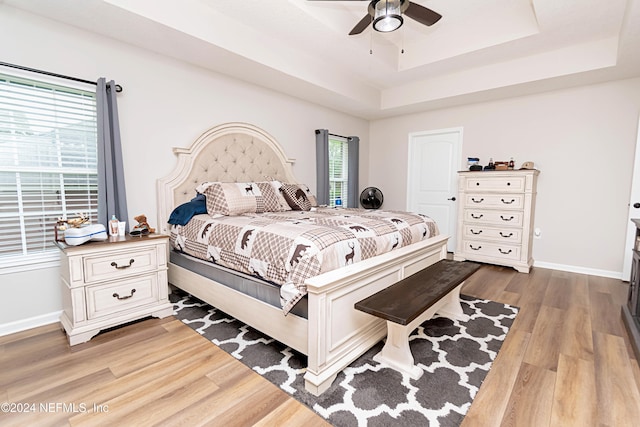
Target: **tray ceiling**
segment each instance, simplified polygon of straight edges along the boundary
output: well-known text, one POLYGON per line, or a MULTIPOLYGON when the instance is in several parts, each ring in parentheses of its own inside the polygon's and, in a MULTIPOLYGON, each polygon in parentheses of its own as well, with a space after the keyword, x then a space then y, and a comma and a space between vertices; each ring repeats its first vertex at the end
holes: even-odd
POLYGON ((247 0, 222 1, 218 0, 55 0, 0 0, 5 4, 113 38, 275 90, 358 116, 371 119, 611 80, 640 76, 640 0, 412 0, 443 15, 442 19, 429 28, 407 18, 398 32, 378 33, 369 28, 359 35, 348 36, 349 31, 366 13, 367 1, 247 0))

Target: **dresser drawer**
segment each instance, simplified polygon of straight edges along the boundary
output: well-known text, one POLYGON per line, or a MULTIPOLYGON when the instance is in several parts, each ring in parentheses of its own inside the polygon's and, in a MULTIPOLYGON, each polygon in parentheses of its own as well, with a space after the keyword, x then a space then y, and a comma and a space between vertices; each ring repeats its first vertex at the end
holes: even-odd
POLYGON ((158 283, 156 274, 149 274, 151 275, 142 276, 121 281, 116 284, 109 284, 89 286, 86 288, 87 308, 87 319, 93 319, 104 316, 149 304, 153 304, 159 302, 158 291, 158 283))
POLYGON ((464 218, 465 224, 484 224, 504 226, 515 227, 522 227, 523 223, 523 213, 520 211, 499 211, 475 209, 465 209, 464 214, 464 218))
POLYGON ((492 243, 484 241, 464 240, 463 245, 463 251, 471 257, 477 256, 481 256, 511 260, 519 260, 521 247, 519 245, 515 245, 492 243))
POLYGON ((524 203, 524 195, 520 194, 505 195, 487 194, 467 194, 466 196, 465 205, 470 207, 494 208, 519 210, 523 209, 524 203))
POLYGON ((108 280, 123 278, 129 276, 156 270, 158 268, 156 247, 149 247, 133 250, 113 251, 104 255, 88 256, 83 259, 84 265, 84 279, 87 284, 108 280))
POLYGON ((492 240, 506 243, 517 244, 522 242, 522 230, 518 228, 503 228, 491 227, 480 225, 464 225, 464 239, 483 240, 492 240))
POLYGON ((471 192, 495 191, 506 192, 524 192, 526 184, 526 176, 510 176, 506 177, 498 176, 481 176, 479 177, 470 177, 466 179, 466 191, 471 192))

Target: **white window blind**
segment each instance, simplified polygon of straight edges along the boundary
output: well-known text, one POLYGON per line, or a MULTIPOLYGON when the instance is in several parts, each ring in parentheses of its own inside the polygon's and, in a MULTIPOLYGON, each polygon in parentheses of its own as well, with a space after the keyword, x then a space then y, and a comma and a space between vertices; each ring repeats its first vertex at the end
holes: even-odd
POLYGON ((348 190, 348 144, 346 139, 334 136, 330 136, 329 141, 329 199, 330 206, 335 206, 337 198, 340 198, 343 206, 347 206, 349 197, 348 190))
POLYGON ((97 217, 97 138, 95 93, 33 80, 0 74, 0 267, 36 262, 53 253, 54 227, 57 219, 61 217, 74 217, 80 213, 89 215, 94 222, 97 217))

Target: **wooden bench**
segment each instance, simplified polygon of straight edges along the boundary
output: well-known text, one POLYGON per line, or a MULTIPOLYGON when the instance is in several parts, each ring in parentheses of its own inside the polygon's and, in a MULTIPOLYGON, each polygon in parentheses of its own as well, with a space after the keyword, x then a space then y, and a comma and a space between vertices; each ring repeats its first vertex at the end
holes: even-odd
POLYGON ((373 359, 398 371, 406 373, 413 379, 417 380, 422 376, 423 370, 414 364, 414 360, 409 345, 408 335, 422 323, 432 317, 436 312, 442 316, 460 320, 467 320, 459 301, 460 290, 465 280, 481 267, 477 263, 446 260, 441 260, 436 263, 356 303, 356 309, 381 318, 387 321, 387 338, 383 349, 373 359))

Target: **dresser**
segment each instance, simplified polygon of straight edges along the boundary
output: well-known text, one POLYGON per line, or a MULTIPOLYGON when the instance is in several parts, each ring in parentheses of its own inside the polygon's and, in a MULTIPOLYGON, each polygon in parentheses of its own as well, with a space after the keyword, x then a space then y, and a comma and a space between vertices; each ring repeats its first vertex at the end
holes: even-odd
POLYGON ((103 329, 120 325, 127 322, 149 316, 164 317, 173 314, 173 306, 168 300, 167 263, 168 245, 168 236, 159 234, 152 234, 145 236, 110 236, 108 240, 90 242, 77 246, 69 246, 62 242, 55 242, 61 252, 60 283, 63 300, 63 312, 60 320, 67 334, 70 345, 86 342, 103 329))
POLYGON ((629 282, 629 286, 627 303, 621 307, 622 318, 628 333, 630 344, 634 351, 637 360, 640 360, 640 219, 632 219, 631 221, 635 224, 636 230, 632 255, 631 274, 629 282))
POLYGON ((506 171, 496 171, 460 172, 458 183, 459 206, 458 213, 458 229, 456 249, 454 256, 455 260, 469 260, 513 267, 519 272, 528 273, 533 262, 532 251, 533 226, 538 170, 510 170, 506 171))

